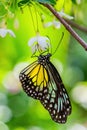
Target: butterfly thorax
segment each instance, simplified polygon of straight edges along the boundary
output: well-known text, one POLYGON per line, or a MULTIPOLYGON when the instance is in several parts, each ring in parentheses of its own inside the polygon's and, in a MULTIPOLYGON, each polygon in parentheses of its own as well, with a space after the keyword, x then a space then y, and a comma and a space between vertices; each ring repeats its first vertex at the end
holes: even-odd
POLYGON ((48 55, 40 55, 38 58, 38 63, 39 63, 45 66, 45 65, 49 63, 51 55, 51 53, 46 54, 48 55))

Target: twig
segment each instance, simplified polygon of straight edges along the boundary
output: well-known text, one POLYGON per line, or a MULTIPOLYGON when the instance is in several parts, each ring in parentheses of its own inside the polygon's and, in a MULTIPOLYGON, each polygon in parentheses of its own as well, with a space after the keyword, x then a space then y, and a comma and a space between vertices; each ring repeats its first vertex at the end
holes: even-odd
POLYGON ((42 4, 49 9, 55 16, 65 27, 71 34, 81 45, 82 46, 84 47, 87 52, 87 43, 74 31, 71 27, 59 14, 59 13, 56 12, 56 11, 51 5, 47 4, 42 4))
POLYGON ((64 19, 67 23, 73 27, 77 28, 77 29, 86 33, 87 33, 87 28, 84 27, 79 25, 76 23, 70 20, 64 18, 64 19))

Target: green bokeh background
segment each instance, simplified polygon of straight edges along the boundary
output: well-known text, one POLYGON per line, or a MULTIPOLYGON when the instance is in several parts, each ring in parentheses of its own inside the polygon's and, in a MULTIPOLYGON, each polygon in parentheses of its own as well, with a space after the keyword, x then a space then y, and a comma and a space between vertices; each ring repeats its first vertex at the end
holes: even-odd
MULTIPOLYGON (((87 88, 87 53, 81 45, 76 41, 62 25, 60 29, 55 29, 54 27, 44 28, 42 25, 41 19, 39 15, 38 16, 38 25, 39 31, 41 36, 48 36, 50 39, 52 48, 52 52, 54 52, 61 38, 62 34, 62 32, 64 32, 64 36, 62 41, 58 49, 51 59, 51 62, 57 67, 66 88, 70 97, 71 102, 72 106, 72 113, 68 118, 66 124, 60 124, 53 122, 49 114, 43 107, 40 103, 40 102, 33 99, 27 96, 22 89, 21 85, 18 78, 19 73, 27 64, 32 63, 35 59, 31 58, 32 52, 31 54, 31 49, 28 45, 28 40, 32 37, 36 35, 30 12, 29 11, 29 7, 27 7, 23 8, 23 13, 18 7, 15 12, 14 14, 12 6, 8 11, 1 5, 0 7, 1 13, 0 11, 0 16, 4 16, 5 17, 0 17, 0 27, 4 27, 2 25, 3 21, 7 23, 6 24, 7 28, 13 30, 16 36, 16 38, 11 37, 8 33, 4 38, 0 37, 0 130, 73 130, 78 129, 78 130, 83 127, 87 129, 87 104, 86 96, 81 104, 80 99, 77 102, 73 96, 74 91, 77 86, 83 88, 84 91, 84 87, 87 88), (78 127, 72 128, 76 125, 80 127, 78 127), (82 104, 84 101, 84 105, 82 104)), ((77 23, 86 27, 87 25, 87 11, 86 6, 87 8, 87 3, 85 0, 83 1, 79 4, 78 5, 76 1, 67 0, 65 1, 65 5, 63 5, 61 0, 60 1, 56 6, 55 5, 56 9, 61 10, 61 8, 64 8, 65 13, 67 13, 74 16, 77 23)), ((51 21, 53 18, 53 16, 50 16, 48 10, 41 7, 41 8, 36 6, 38 10, 39 11, 45 15, 45 22, 51 21)), ((87 35, 81 31, 75 30, 83 39, 87 42, 87 35)), ((34 20, 35 27, 37 28, 37 24, 36 23, 37 21, 35 17, 35 10, 32 6, 31 8, 34 20)), ((80 97, 84 97, 84 94, 82 90, 82 94, 81 93, 80 97)), ((79 91, 77 91, 77 95, 79 95, 80 91, 78 88, 79 91)))

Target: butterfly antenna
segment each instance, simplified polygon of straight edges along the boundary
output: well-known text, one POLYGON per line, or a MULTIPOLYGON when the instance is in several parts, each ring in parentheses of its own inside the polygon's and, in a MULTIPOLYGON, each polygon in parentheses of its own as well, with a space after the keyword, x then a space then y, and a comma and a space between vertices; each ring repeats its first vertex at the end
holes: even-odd
POLYGON ((62 32, 62 35, 60 40, 55 50, 52 54, 53 56, 59 47, 60 45, 60 43, 61 43, 64 36, 64 32, 62 32))

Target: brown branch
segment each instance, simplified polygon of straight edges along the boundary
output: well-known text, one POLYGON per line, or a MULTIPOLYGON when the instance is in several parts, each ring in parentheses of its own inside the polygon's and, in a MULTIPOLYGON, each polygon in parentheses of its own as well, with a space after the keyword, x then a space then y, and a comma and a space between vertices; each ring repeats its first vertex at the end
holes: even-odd
POLYGON ((87 33, 87 28, 84 27, 79 25, 76 23, 70 20, 64 18, 64 19, 67 23, 73 27, 77 28, 77 29, 86 33, 87 33))
POLYGON ((47 4, 42 4, 51 11, 55 16, 64 26, 71 34, 80 44, 80 45, 84 47, 87 52, 87 43, 74 31, 71 27, 59 14, 59 13, 56 12, 56 11, 51 5, 47 4))

